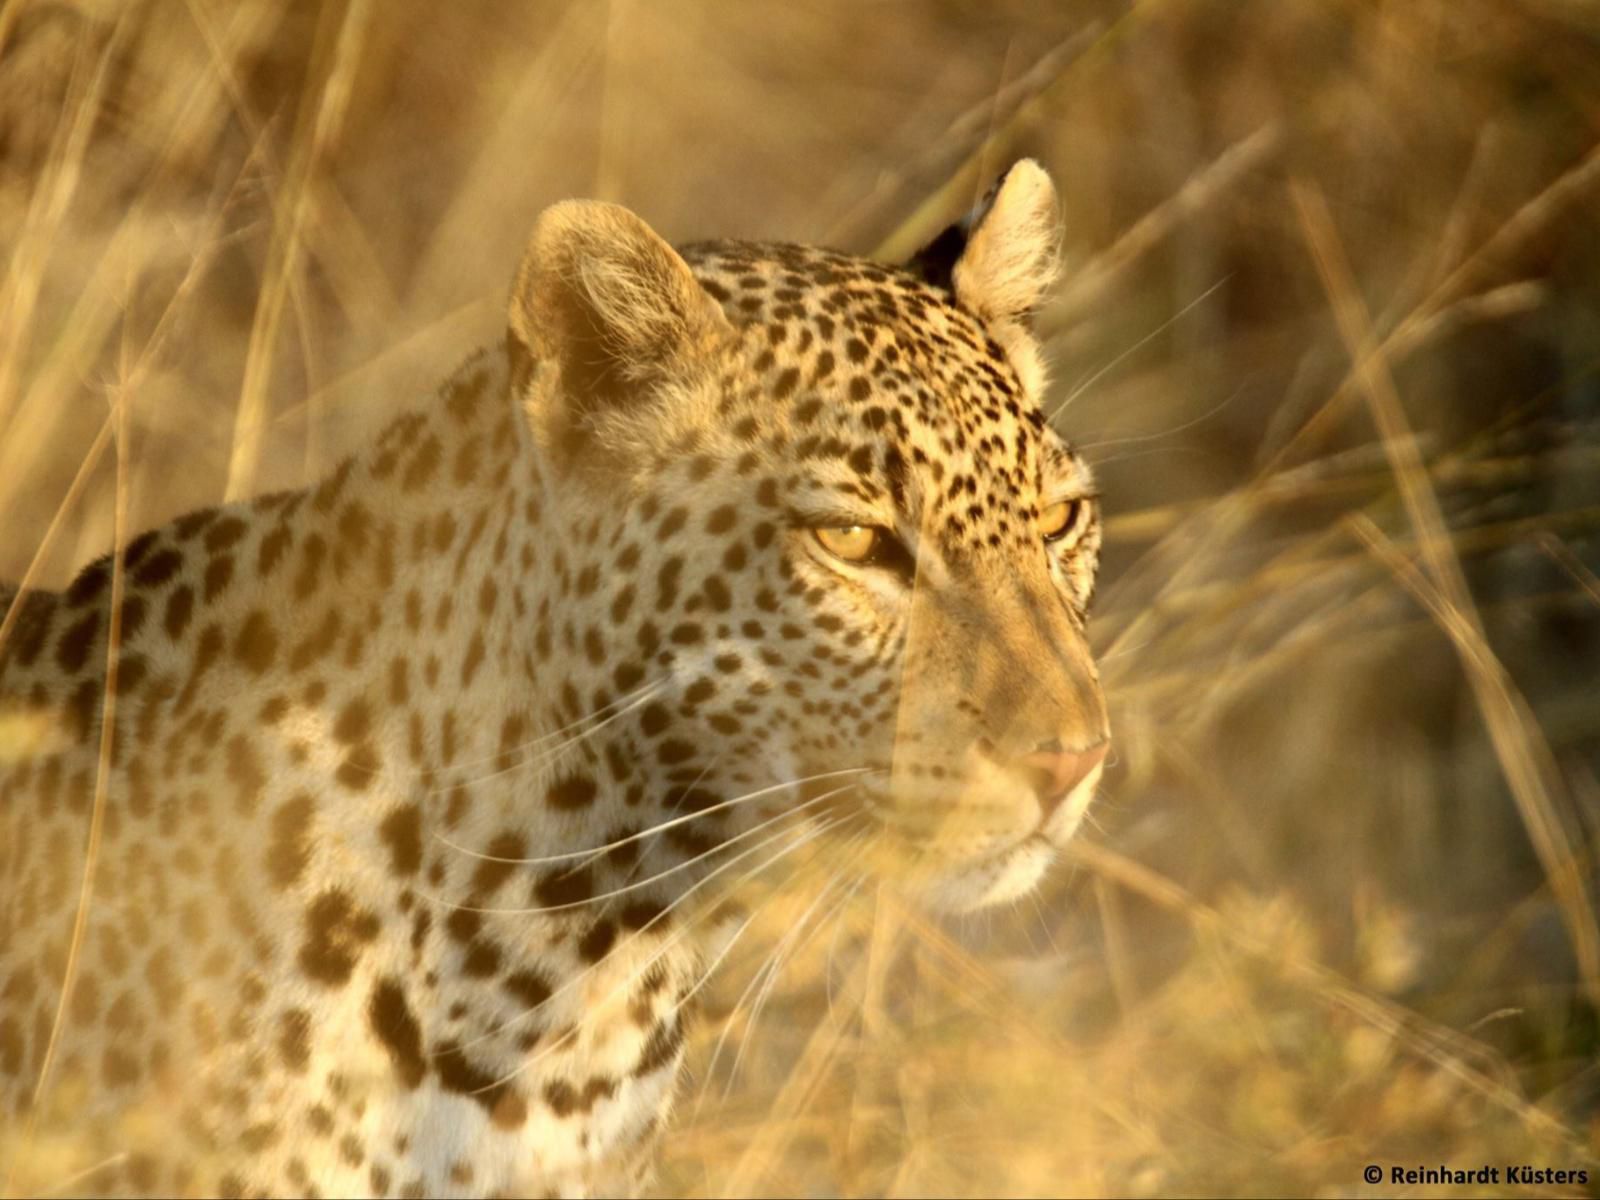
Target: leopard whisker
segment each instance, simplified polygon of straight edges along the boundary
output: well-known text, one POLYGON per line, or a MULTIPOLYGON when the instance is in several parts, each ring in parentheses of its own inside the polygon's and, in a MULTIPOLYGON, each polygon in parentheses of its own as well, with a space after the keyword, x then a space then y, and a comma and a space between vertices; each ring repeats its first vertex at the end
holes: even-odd
MULTIPOLYGON (((833 961, 838 949, 839 936, 847 929, 843 920, 836 922, 833 939, 831 940, 827 958, 827 968, 825 975, 826 996, 830 1011, 834 1002, 832 986, 833 961)), ((864 871, 851 886, 846 898, 852 897, 869 877, 864 871)))
MULTIPOLYGON (((590 857, 578 865, 586 865, 617 847, 658 835, 681 825, 711 814, 792 788, 798 788, 826 780, 877 773, 879 768, 862 767, 818 773, 762 788, 682 816, 670 818, 617 841, 608 846, 589 852, 590 857)), ((799 803, 788 811, 798 811, 820 801, 832 798, 849 789, 838 788, 799 803)))
MULTIPOLYGON (((481 1034, 463 1043, 465 1049, 498 1036, 537 1012, 546 1005, 579 985, 595 967, 591 966, 579 972, 539 1002, 487 1029, 481 1034)), ((662 918, 700 886, 708 882, 739 861, 781 839, 793 830, 780 830, 709 873, 705 879, 688 889, 681 898, 641 928, 641 933, 662 918)), ((686 935, 687 929, 676 930, 629 978, 630 982, 656 963, 686 935)), ((744 882, 765 868, 766 864, 760 864, 739 881, 744 882)))
MULTIPOLYGON (((742 1006, 752 987, 759 985, 755 1001, 724 1087, 723 1098, 727 1098, 738 1075, 746 1050, 753 1038, 755 1029, 765 1005, 769 999, 785 964, 792 959, 821 927, 826 917, 834 914, 853 894, 854 886, 842 896, 812 928, 807 928, 818 908, 840 881, 844 872, 843 867, 833 874, 812 902, 783 937, 733 1007, 735 1012, 742 1006)), ((731 1019, 725 1026, 707 1073, 708 1081, 731 1025, 731 1019)))
MULTIPOLYGON (((508 765, 486 773, 453 780, 450 785, 431 789, 427 795, 445 795, 459 786, 479 784, 506 777, 525 770, 541 768, 554 762, 567 751, 656 698, 670 681, 670 675, 637 690, 607 706, 556 730, 523 743, 517 748, 519 752, 535 748, 535 752, 508 765), (582 731, 555 745, 543 745, 576 729, 582 731), (616 709, 602 717, 609 709, 616 709)), ((476 760, 479 765, 497 761, 512 751, 508 750, 476 760)))
POLYGON ((441 908, 488 915, 539 915, 581 908, 623 895, 649 885, 693 866, 757 832, 772 825, 802 814, 805 809, 829 799, 854 785, 846 785, 785 810, 709 849, 646 878, 637 880, 609 892, 562 904, 527 908, 481 907, 459 904, 420 891, 418 895, 441 908))
POLYGON ((816 774, 774 784, 710 806, 696 812, 671 818, 602 846, 554 855, 530 857, 508 857, 492 855, 465 847, 439 834, 434 835, 436 840, 450 849, 475 860, 514 865, 536 866, 578 860, 580 866, 615 850, 707 816, 787 789, 801 787, 810 783, 852 775, 869 774, 882 769, 876 768, 850 768, 816 774))
MULTIPOLYGON (((1053 931, 1050 927, 1045 909, 1036 893, 1029 893, 1028 898, 1034 910, 1039 928, 1043 932, 1052 952, 1059 957, 1062 953, 1061 947, 1056 941, 1053 931)), ((1030 933, 1030 944, 1033 937, 1030 933)))
MULTIPOLYGON (((1127 347, 1071 389, 1065 397, 1046 415, 1052 422, 1076 399, 1122 362, 1175 324, 1191 311, 1205 301, 1232 278, 1231 273, 1224 276, 1145 335, 1127 347)), ((1127 438, 1076 446, 1081 452, 1103 446, 1170 436, 1186 429, 1190 425, 1181 425, 1176 429, 1143 437, 1127 438)), ((1196 419, 1192 424, 1208 419, 1220 411, 1220 407, 1196 419)))
MULTIPOLYGON (((738 881, 742 884, 851 817, 847 814, 802 832, 774 855, 750 870, 738 881)), ((592 1007, 601 1008, 623 990, 632 986, 660 959, 689 935, 692 924, 674 931, 650 957, 592 1007)), ((686 890, 677 901, 648 921, 637 932, 641 934, 663 919, 696 891, 735 863, 779 840, 792 831, 785 829, 723 864, 686 890)), ((510 1018, 498 1027, 464 1044, 470 1046, 503 1032, 524 1020, 556 996, 581 985, 598 966, 598 962, 580 971, 543 1001, 510 1018)), ((504 1085, 564 1045, 576 1031, 529 1056, 510 1072, 477 1090, 487 1091, 504 1085)))
POLYGON ((688 784, 677 788, 676 795, 669 807, 675 812, 683 802, 705 779, 721 755, 715 753, 688 784))
MULTIPOLYGON (((707 966, 698 982, 683 998, 682 1003, 686 1004, 704 988, 714 974, 715 970, 731 952, 735 944, 754 922, 756 915, 776 900, 777 892, 761 901, 729 939, 712 963, 707 966)), ((846 842, 844 849, 849 852, 861 846, 868 837, 863 832, 846 842)), ((707 1070, 707 1078, 714 1068, 722 1043, 726 1036, 726 1025, 723 1036, 719 1038, 718 1047, 707 1070)), ((858 889, 865 875, 860 875, 850 886, 846 894, 846 899, 858 889)), ((830 881, 839 877, 845 869, 840 867, 833 874, 830 881)), ((697 1100, 695 1112, 698 1112, 700 1101, 697 1100)), ((829 915, 838 910, 836 905, 829 915)), ((702 1090, 701 1099, 705 1096, 702 1090)))

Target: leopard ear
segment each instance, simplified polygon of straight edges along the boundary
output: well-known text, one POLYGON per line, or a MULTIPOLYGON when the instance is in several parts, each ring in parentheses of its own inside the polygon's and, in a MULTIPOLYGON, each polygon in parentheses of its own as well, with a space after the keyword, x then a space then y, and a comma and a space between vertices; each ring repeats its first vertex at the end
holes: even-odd
POLYGON ((991 188, 982 201, 960 221, 946 229, 908 262, 908 267, 933 283, 948 288, 961 305, 990 323, 1024 322, 1056 277, 1060 232, 1055 188, 1045 170, 1034 160, 1023 159, 1014 164, 991 188))
POLYGON ((643 407, 671 382, 688 374, 729 326, 719 306, 697 283, 687 263, 639 217, 621 206, 595 201, 565 201, 547 208, 537 220, 511 292, 509 323, 513 354, 554 363, 560 375, 554 386, 533 400, 535 421, 551 444, 580 452, 595 424, 643 407))

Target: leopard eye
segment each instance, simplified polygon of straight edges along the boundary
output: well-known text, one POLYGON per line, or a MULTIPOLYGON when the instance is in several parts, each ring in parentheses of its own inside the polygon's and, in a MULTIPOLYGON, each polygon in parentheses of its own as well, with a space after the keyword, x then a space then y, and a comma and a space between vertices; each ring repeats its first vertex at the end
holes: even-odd
POLYGON ((869 558, 877 546, 880 532, 871 526, 845 526, 816 528, 812 532, 819 544, 830 553, 843 560, 851 562, 862 562, 869 558))
POLYGON ((1059 540, 1078 527, 1084 508, 1083 500, 1074 499, 1056 502, 1044 508, 1040 515, 1039 525, 1041 534, 1048 543, 1059 540))

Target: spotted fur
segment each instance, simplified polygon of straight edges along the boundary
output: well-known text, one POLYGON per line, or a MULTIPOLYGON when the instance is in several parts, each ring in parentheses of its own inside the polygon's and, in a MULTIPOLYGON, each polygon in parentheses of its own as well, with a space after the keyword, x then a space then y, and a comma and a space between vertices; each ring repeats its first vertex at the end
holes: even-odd
POLYGON ((1026 323, 1054 269, 1054 191, 1038 166, 1020 163, 969 223, 905 270, 806 247, 717 241, 674 251, 626 209, 569 201, 542 215, 512 293, 508 335, 316 486, 194 513, 138 537, 55 593, 0 591, 0 611, 18 605, 0 665, 0 1113, 39 1140, 70 1130, 73 1165, 21 1185, 101 1193, 370 1195, 609 1194, 639 1187, 671 1103, 693 991, 706 965, 701 919, 732 856, 809 833, 894 850, 869 861, 933 904, 966 909, 1025 892, 1076 827, 1098 778, 1106 715, 1083 634, 1100 535, 1088 470, 1041 416, 1042 367, 1026 323), (813 530, 854 525, 879 530, 870 561, 831 556, 813 530), (102 820, 80 953, 70 954, 91 826, 102 820), (1064 501, 1075 519, 1062 537, 1043 537, 1040 514, 1064 501), (32 1108, 59 1011, 61 1024, 40 1105, 32 1108))

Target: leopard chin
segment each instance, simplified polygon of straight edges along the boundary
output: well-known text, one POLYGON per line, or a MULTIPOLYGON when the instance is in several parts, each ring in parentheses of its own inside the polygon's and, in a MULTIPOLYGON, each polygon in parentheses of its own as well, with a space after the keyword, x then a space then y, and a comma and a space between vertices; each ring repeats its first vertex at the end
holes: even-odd
POLYGON ((1095 797, 1104 767, 1097 767, 1082 780, 1036 828, 1011 845, 973 861, 954 865, 914 888, 917 901, 933 911, 958 915, 1014 901, 1035 890, 1078 832, 1095 797))
POLYGON ((975 863, 966 864, 948 871, 917 889, 917 899, 924 906, 939 913, 961 915, 1019 899, 1035 889, 1058 857, 1058 849, 1039 833, 1029 835, 1019 843, 975 863))

